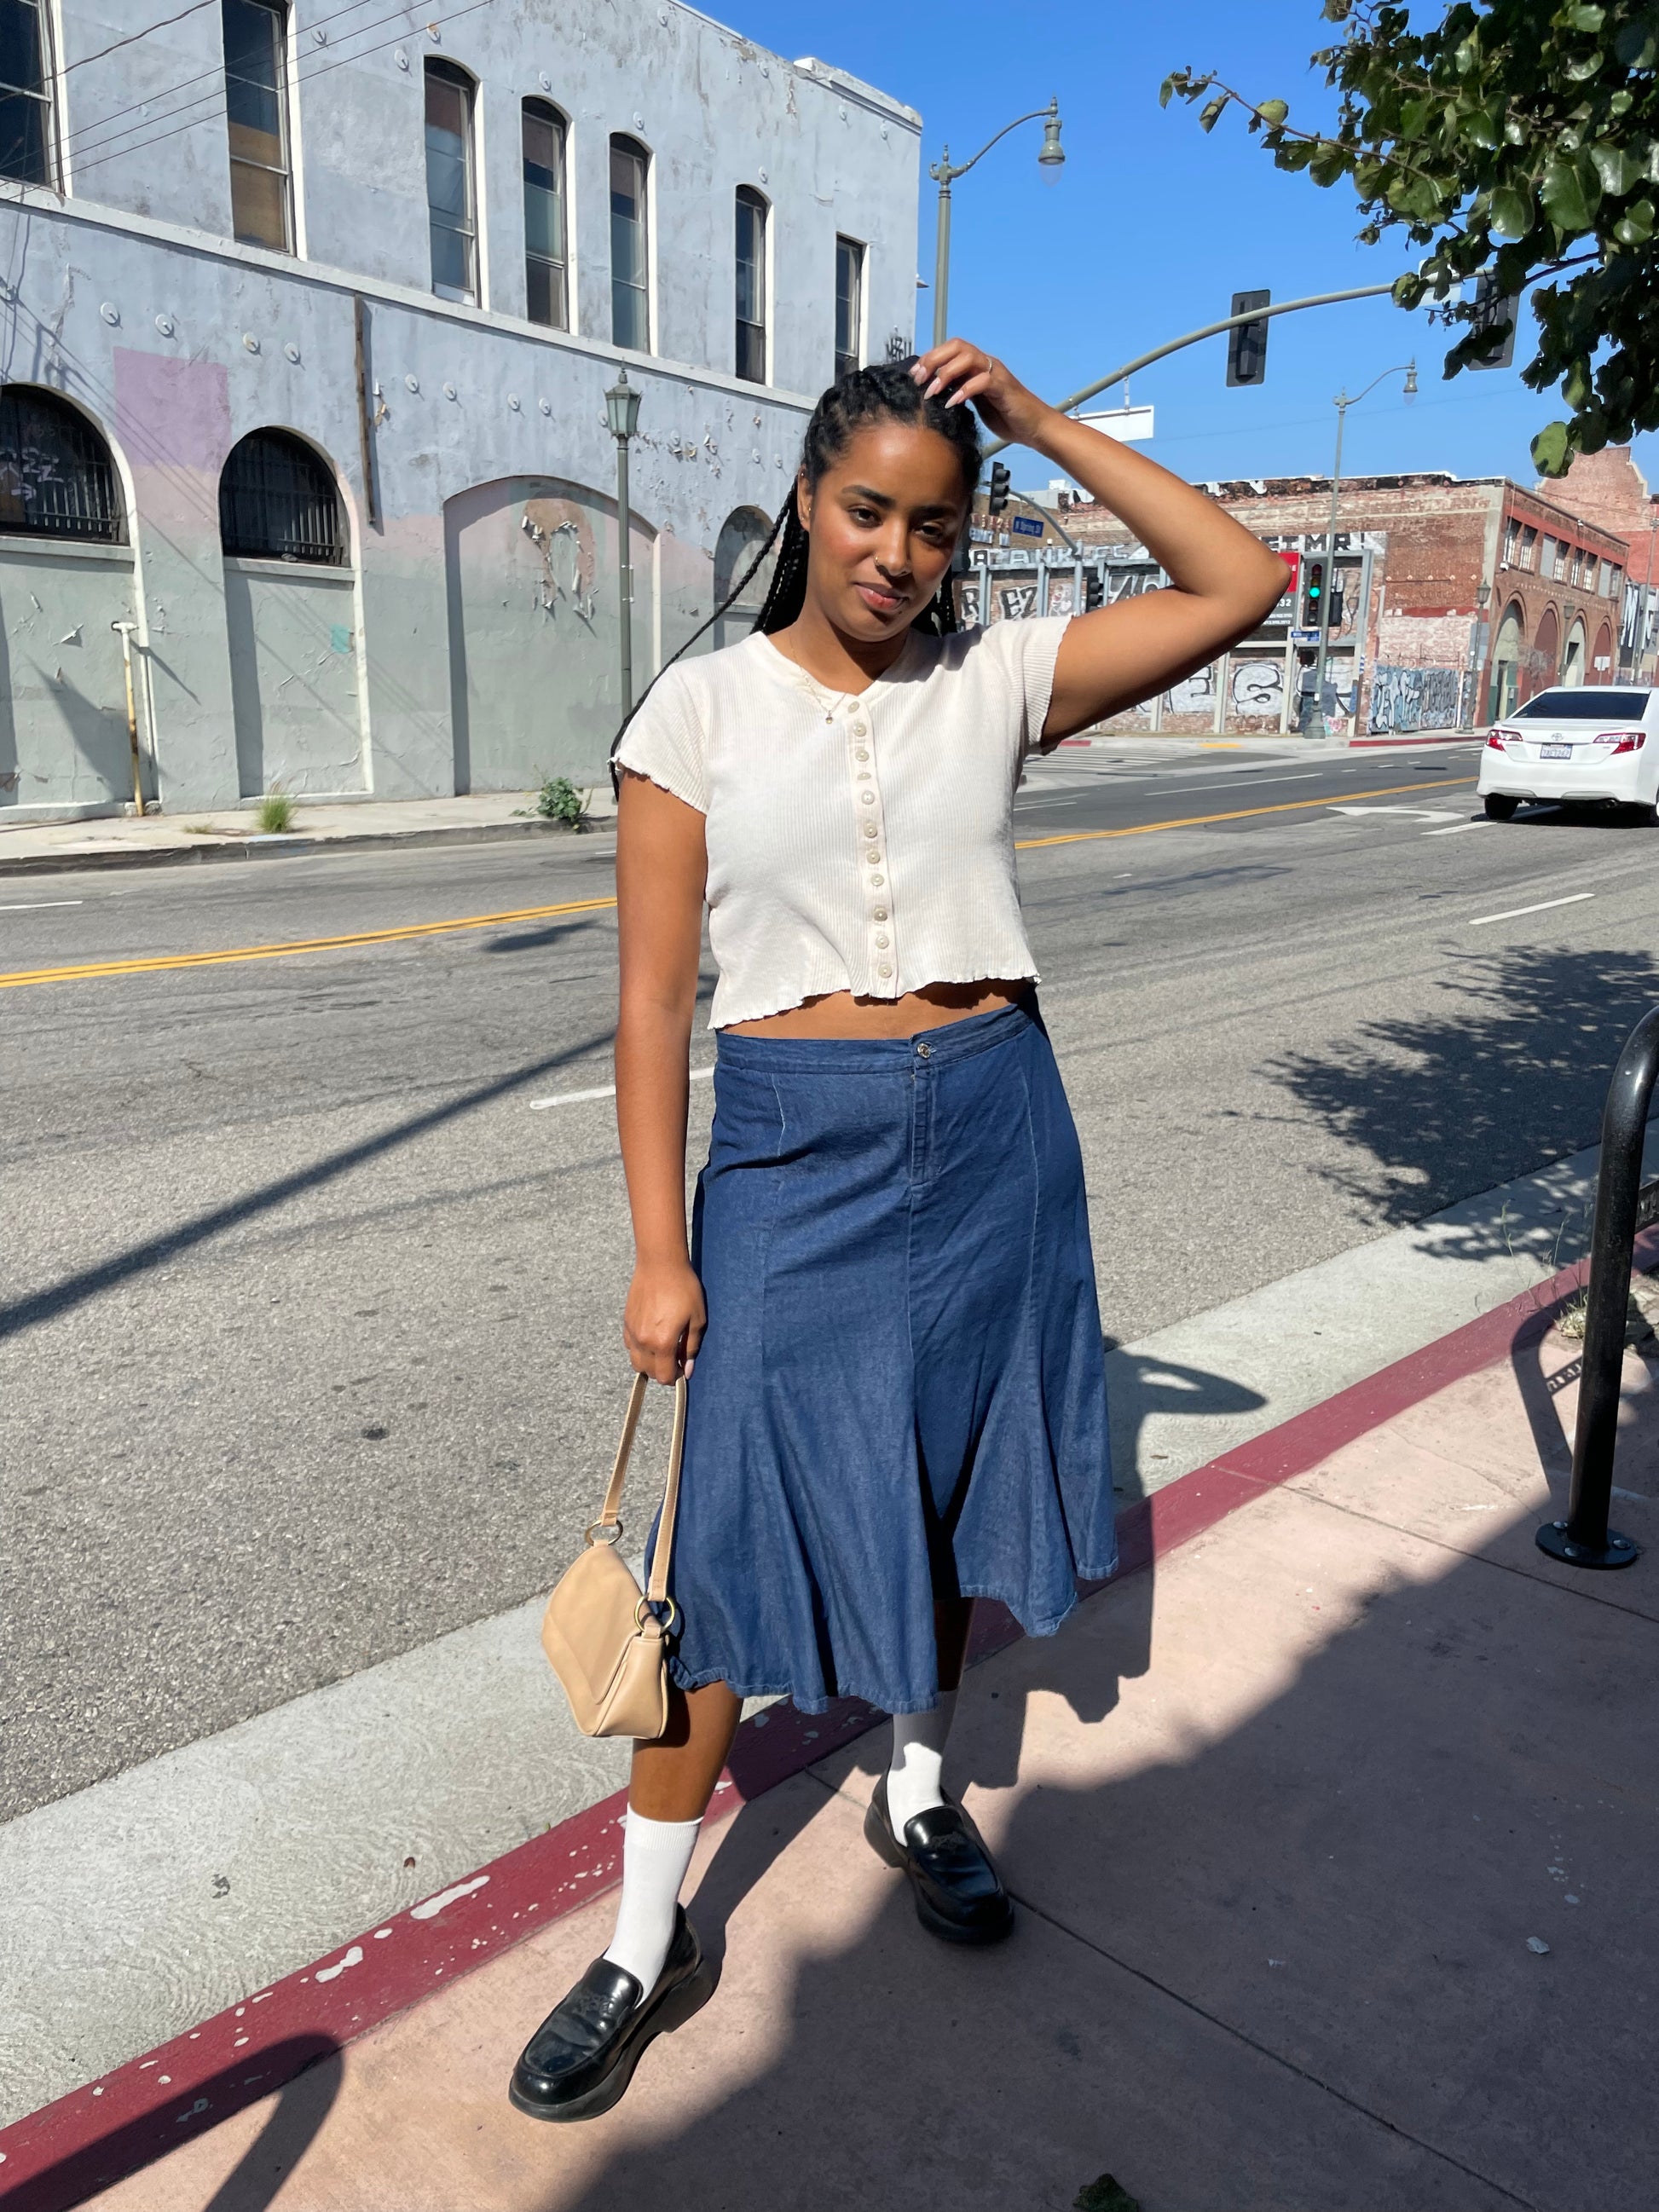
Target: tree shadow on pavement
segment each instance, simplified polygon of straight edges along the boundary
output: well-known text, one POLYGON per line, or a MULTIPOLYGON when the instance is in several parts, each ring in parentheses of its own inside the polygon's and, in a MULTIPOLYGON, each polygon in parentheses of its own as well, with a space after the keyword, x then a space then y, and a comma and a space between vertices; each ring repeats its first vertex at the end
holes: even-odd
MULTIPOLYGON (((1381 1228, 1403 1225, 1597 1141, 1609 1072, 1633 1024, 1659 998, 1659 963, 1647 951, 1516 946, 1468 957, 1455 975, 1431 983, 1429 1000, 1417 1015, 1363 1022, 1347 1041, 1318 1054, 1285 1053, 1262 1070, 1350 1149, 1347 1162, 1315 1170, 1350 1199, 1356 1216, 1381 1228)), ((1465 1224, 1444 1243, 1447 1255, 1481 1259, 1508 1249, 1507 1223, 1465 1224)), ((1577 1256, 1563 1245, 1560 1261, 1577 1256)))
POLYGON ((1499 2206, 1642 2212, 1652 2197, 1647 2131, 1634 2123, 1651 2069, 1648 2013, 1659 1922, 1646 1873, 1656 1787, 1631 1752, 1659 1720, 1655 1625, 1528 1561, 1536 1505, 1478 1551, 1460 1552, 1300 1492, 1273 1492, 1181 1555, 1181 1603, 1160 1615, 1160 1673, 1102 1730, 1082 1723, 1144 1660, 1147 1580, 1139 1577, 1091 1600, 1055 1641, 1018 1644, 969 1681, 952 1758, 958 1784, 1021 1775, 1022 1794, 975 1801, 1022 1911, 1013 1942, 988 1954, 940 1946, 918 1928, 902 1885, 866 1853, 856 1828, 884 1742, 879 1734, 777 1790, 735 1820, 692 1900, 693 1918, 727 1951, 726 1978, 709 2012, 649 2053, 592 2166, 561 2189, 555 2152, 539 2200, 546 2212, 598 2212, 668 2194, 681 2212, 949 2205, 954 2212, 1060 2212, 1105 2171, 1154 2212, 1496 2212, 1499 2206))

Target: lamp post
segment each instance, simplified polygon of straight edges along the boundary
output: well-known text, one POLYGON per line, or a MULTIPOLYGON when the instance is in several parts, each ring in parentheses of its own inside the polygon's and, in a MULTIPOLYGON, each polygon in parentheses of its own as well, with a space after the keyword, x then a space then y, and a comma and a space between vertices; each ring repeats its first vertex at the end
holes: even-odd
MULTIPOLYGON (((1328 534, 1326 586, 1321 600, 1314 686, 1315 708, 1311 734, 1325 738, 1330 735, 1323 703, 1329 638, 1329 611, 1335 580, 1336 539, 1341 461, 1346 410, 1361 400, 1387 378, 1397 373, 1405 374, 1404 397, 1408 400, 1416 396, 1418 389, 1414 359, 1380 373, 1360 393, 1349 397, 1344 389, 1334 398, 1338 419, 1328 534)), ((1362 624, 1367 611, 1361 610, 1362 624)))
POLYGON ((1037 158, 1040 166, 1054 172, 1066 159, 1060 143, 1061 124, 1056 96, 1047 107, 1018 118, 996 134, 967 162, 953 166, 949 158, 948 145, 942 149, 941 159, 930 167, 929 175, 939 183, 937 223, 933 345, 942 344, 948 335, 947 321, 952 181, 967 173, 1000 138, 1026 122, 1040 118, 1043 124, 1043 143, 1037 158))
POLYGON ((631 603, 632 589, 629 467, 629 444, 637 429, 641 394, 629 385, 624 368, 605 395, 608 428, 617 441, 620 670, 623 715, 632 712, 633 686, 631 638, 631 603))

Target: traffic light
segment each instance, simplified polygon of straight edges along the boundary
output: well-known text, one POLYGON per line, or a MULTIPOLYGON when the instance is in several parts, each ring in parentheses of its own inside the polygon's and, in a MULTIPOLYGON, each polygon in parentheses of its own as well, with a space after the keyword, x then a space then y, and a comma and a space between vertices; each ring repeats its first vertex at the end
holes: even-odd
POLYGON ((988 512, 992 514, 1001 514, 1007 506, 1011 488, 1011 475, 1008 467, 999 461, 993 463, 988 495, 988 512))
POLYGON ((1324 559, 1317 557, 1304 561, 1302 571, 1302 605, 1299 626, 1305 629, 1316 629, 1321 627, 1323 617, 1327 564, 1324 559))
MULTIPOLYGON (((1226 384, 1229 387, 1260 385, 1264 382, 1268 325, 1267 319, 1237 325, 1229 334, 1226 384)), ((1232 295, 1231 314, 1237 316, 1271 304, 1270 290, 1237 292, 1232 295)))
POLYGON ((1327 625, 1329 631, 1334 633, 1341 629, 1344 619, 1345 600, 1343 590, 1334 584, 1329 594, 1327 625))
POLYGON ((1497 293, 1492 276, 1486 271, 1477 277, 1473 329, 1480 333, 1493 332, 1493 342, 1488 350, 1472 358, 1468 366, 1479 369, 1506 368, 1512 363, 1516 328, 1520 302, 1518 296, 1506 296, 1497 293), (1501 338, 1495 334, 1508 325, 1501 338))
POLYGON ((1103 575, 1098 568, 1087 568, 1084 574, 1084 611, 1091 611, 1099 609, 1104 602, 1103 575))

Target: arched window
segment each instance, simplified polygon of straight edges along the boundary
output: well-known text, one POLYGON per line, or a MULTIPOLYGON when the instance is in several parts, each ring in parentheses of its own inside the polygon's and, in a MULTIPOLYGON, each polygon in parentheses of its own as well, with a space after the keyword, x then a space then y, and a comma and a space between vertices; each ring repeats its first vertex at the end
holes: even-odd
POLYGON ((1518 600, 1506 609, 1498 629, 1493 651, 1490 709, 1491 720, 1502 720, 1513 711, 1517 702, 1519 672, 1524 632, 1523 611, 1518 600))
POLYGON ((1559 681, 1563 687, 1577 688, 1585 683, 1586 635, 1582 618, 1575 618, 1568 635, 1559 681))
POLYGON ((766 382, 766 246, 767 204, 759 192, 746 185, 738 187, 735 198, 735 289, 736 320, 735 373, 738 378, 762 383, 766 382))
POLYGON ((425 64, 425 144, 433 290, 438 297, 469 304, 477 303, 477 200, 473 131, 474 83, 469 74, 448 61, 428 59, 425 64))
POLYGON ((565 199, 566 124, 560 112, 546 101, 526 100, 522 110, 522 152, 526 240, 527 319, 561 330, 568 328, 565 199))
MULTIPOLYGON (((732 512, 722 526, 716 544, 714 562, 715 605, 720 606, 746 573, 771 529, 771 520, 756 507, 742 507, 732 512)), ((739 641, 752 632, 769 589, 775 562, 769 558, 744 588, 741 598, 715 623, 714 635, 714 650, 739 641)))
POLYGON ((0 393, 0 531, 115 544, 125 541, 124 514, 109 447, 88 420, 57 395, 32 386, 8 386, 0 393))
POLYGON ((612 343, 641 351, 650 350, 648 286, 647 188, 649 158, 645 149, 630 137, 616 134, 610 143, 612 343))
POLYGON ((251 433, 231 450, 220 480, 220 520, 222 551, 228 556, 344 566, 348 557, 344 520, 332 473, 317 453, 298 438, 283 430, 269 429, 251 433))

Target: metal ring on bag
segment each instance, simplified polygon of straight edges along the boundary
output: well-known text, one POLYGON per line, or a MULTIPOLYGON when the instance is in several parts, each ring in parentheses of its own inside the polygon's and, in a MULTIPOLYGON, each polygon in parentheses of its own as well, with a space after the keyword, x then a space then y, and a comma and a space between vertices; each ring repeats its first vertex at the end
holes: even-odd
MULTIPOLYGON (((677 1603, 670 1595, 660 1601, 668 1607, 668 1618, 662 1625, 665 1634, 671 1635, 674 1632, 675 1626, 680 1616, 677 1603)), ((642 1628, 653 1601, 648 1596, 642 1596, 639 1601, 635 1613, 636 1626, 642 1628)))
POLYGON ((619 1542, 623 1533, 623 1524, 619 1522, 611 1522, 601 1520, 590 1523, 585 1531, 585 1542, 591 1547, 595 1540, 595 1530, 603 1530, 611 1532, 602 1540, 614 1546, 619 1542))

